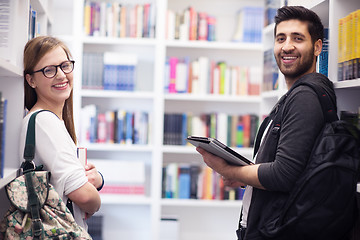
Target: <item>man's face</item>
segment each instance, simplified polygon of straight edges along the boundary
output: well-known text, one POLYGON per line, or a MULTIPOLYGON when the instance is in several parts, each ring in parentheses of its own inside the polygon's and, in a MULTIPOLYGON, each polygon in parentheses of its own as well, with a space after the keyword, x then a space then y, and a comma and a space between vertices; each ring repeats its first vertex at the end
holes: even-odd
POLYGON ((308 31, 307 23, 297 20, 289 20, 281 22, 277 25, 274 48, 274 53, 277 64, 280 70, 284 75, 287 80, 297 80, 301 76, 308 73, 316 71, 316 57, 320 54, 322 45, 320 39, 313 45, 311 37, 308 31), (319 48, 320 43, 320 50, 319 48))

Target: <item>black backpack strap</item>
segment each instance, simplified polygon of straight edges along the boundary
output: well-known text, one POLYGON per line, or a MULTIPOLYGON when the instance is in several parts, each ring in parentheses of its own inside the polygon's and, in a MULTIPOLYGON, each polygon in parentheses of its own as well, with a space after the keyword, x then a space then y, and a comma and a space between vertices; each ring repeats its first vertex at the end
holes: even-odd
POLYGON ((35 120, 38 113, 45 111, 49 111, 47 110, 40 110, 40 111, 33 113, 30 118, 28 124, 25 146, 23 156, 25 160, 22 164, 23 172, 34 170, 35 170, 36 167, 33 161, 35 154, 35 120))
POLYGON ((287 93, 281 97, 277 104, 274 106, 270 113, 262 122, 257 133, 254 145, 254 150, 253 154, 254 158, 255 156, 258 151, 260 146, 261 140, 266 129, 271 120, 277 125, 279 125, 280 124, 281 116, 278 116, 282 114, 278 114, 281 109, 286 98, 289 93, 289 92, 287 93))
POLYGON ((47 110, 40 110, 40 111, 33 113, 30 118, 28 124, 25 146, 24 151, 24 158, 25 160, 22 165, 23 170, 25 179, 26 187, 28 195, 28 205, 30 212, 32 220, 32 225, 33 239, 43 239, 43 227, 42 222, 40 216, 40 210, 41 208, 39 200, 33 185, 32 176, 32 171, 36 170, 35 162, 34 164, 33 160, 35 155, 35 119, 38 113, 47 110))
POLYGON ((293 89, 298 86, 303 85, 305 85, 311 88, 317 95, 323 111, 323 114, 325 121, 330 123, 339 120, 338 116, 337 115, 337 109, 336 104, 331 98, 326 90, 317 84, 311 81, 298 81, 300 82, 296 82, 292 88, 293 89))

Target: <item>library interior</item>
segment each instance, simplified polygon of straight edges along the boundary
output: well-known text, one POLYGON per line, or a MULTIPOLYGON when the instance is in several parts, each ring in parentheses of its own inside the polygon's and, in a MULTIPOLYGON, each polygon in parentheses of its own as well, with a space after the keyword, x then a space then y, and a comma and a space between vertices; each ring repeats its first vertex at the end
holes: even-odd
POLYGON ((337 113, 340 118, 350 121, 360 129, 360 0, 183 0, 2 0, 0 6, 0 221, 10 205, 5 188, 18 175, 22 159, 19 153, 20 131, 25 114, 24 103, 23 51, 26 43, 37 36, 48 35, 61 40, 69 48, 74 62, 73 101, 74 121, 78 144, 86 161, 93 163, 106 181, 100 192, 101 204, 100 210, 87 220, 88 230, 93 239, 170 240, 190 240, 201 239, 214 240, 235 239, 245 190, 241 187, 226 187, 221 175, 205 164, 201 155, 186 138, 191 135, 215 138, 237 153, 252 161, 256 134, 262 121, 287 91, 284 75, 280 72, 274 56, 274 17, 279 7, 301 5, 314 11, 320 18, 324 26, 324 35, 322 51, 317 60, 316 70, 330 79, 333 83, 337 99, 337 113))

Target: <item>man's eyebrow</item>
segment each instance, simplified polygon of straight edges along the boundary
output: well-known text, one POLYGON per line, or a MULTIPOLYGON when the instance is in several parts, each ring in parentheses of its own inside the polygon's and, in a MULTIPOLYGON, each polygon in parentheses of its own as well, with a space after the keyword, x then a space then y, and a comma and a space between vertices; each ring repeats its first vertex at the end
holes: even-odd
MULTIPOLYGON (((305 38, 305 35, 301 33, 297 32, 293 32, 289 35, 296 36, 300 36, 304 38, 305 38)), ((275 37, 283 36, 287 35, 284 33, 278 33, 278 35, 277 33, 275 37)))
POLYGON ((283 33, 277 33, 275 37, 284 36, 286 35, 283 33))
POLYGON ((301 33, 297 32, 293 32, 292 34, 291 32, 291 35, 300 36, 304 38, 305 38, 305 35, 301 33))

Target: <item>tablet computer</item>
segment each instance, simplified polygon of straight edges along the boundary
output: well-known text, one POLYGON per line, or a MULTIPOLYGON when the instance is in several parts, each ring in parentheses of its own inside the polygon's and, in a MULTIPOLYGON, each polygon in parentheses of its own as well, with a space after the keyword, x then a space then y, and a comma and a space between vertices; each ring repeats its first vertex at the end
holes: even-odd
POLYGON ((228 162, 235 165, 249 165, 253 164, 250 160, 246 158, 221 142, 214 138, 205 137, 193 136, 188 136, 186 140, 193 145, 197 147, 200 147, 209 152, 213 154, 222 158, 228 162))

